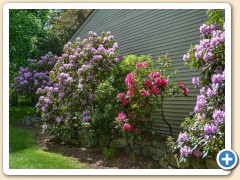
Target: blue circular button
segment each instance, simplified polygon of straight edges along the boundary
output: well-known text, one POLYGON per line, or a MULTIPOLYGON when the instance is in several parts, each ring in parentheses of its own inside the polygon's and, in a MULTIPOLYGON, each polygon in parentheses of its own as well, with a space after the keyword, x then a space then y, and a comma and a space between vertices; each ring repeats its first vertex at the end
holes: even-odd
POLYGON ((233 150, 229 150, 223 149, 225 150, 222 150, 218 153, 217 158, 217 162, 219 166, 223 169, 228 170, 232 169, 236 166, 238 159, 237 155, 233 150))

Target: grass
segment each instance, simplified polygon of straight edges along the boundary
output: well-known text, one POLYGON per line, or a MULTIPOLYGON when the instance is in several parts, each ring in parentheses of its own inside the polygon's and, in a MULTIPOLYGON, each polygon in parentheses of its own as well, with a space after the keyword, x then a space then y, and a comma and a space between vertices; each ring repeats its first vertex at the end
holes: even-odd
POLYGON ((19 106, 17 107, 10 107, 10 123, 9 136, 10 140, 9 149, 9 159, 10 169, 81 169, 90 168, 86 164, 80 163, 77 159, 63 156, 59 154, 54 153, 46 152, 42 150, 36 145, 35 140, 35 135, 31 132, 23 129, 11 127, 14 123, 18 123, 20 119, 26 115, 30 115, 34 112, 34 108, 25 106, 19 106))
POLYGON ((10 122, 9 120, 10 126, 15 124, 17 123, 21 123, 22 119, 24 116, 33 115, 35 111, 34 107, 28 106, 10 106, 9 110, 10 122))

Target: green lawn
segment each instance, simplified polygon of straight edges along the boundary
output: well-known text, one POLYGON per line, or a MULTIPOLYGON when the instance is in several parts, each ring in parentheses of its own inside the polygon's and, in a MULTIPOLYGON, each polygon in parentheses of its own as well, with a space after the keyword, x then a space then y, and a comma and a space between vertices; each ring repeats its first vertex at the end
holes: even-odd
POLYGON ((34 114, 35 110, 34 107, 28 106, 11 106, 9 107, 10 123, 9 121, 10 125, 10 126, 15 124, 17 123, 21 123, 21 119, 25 116, 34 114))
POLYGON ((10 140, 9 151, 9 159, 10 169, 82 169, 89 168, 87 165, 79 162, 73 158, 65 157, 59 154, 51 153, 42 151, 35 143, 35 136, 32 132, 22 129, 12 127, 13 123, 18 123, 20 119, 26 115, 31 115, 35 110, 31 107, 25 107, 27 106, 22 107, 18 106, 19 107, 10 107, 10 125, 9 136, 10 140))

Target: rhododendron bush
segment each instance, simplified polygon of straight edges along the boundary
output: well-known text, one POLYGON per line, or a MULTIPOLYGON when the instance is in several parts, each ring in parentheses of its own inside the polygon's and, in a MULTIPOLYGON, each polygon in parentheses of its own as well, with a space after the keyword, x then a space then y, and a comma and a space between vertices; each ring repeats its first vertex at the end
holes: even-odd
POLYGON ((115 118, 121 106, 119 103, 118 96, 117 98, 118 93, 126 90, 125 82, 125 78, 127 74, 135 70, 135 64, 138 62, 142 62, 149 61, 150 64, 151 58, 152 57, 143 55, 144 56, 128 55, 123 57, 121 61, 111 68, 110 73, 111 74, 106 80, 99 84, 97 88, 96 87, 95 96, 96 100, 101 105, 96 108, 92 111, 92 121, 95 127, 97 127, 93 129, 96 129, 97 133, 101 134, 114 135, 119 135, 118 130, 113 127, 115 127, 113 121, 115 118))
POLYGON ((52 85, 52 81, 49 77, 49 71, 53 68, 55 64, 58 59, 58 57, 49 52, 49 53, 43 56, 42 55, 40 60, 32 59, 28 59, 28 67, 25 68, 21 67, 18 73, 19 74, 16 78, 15 76, 12 86, 13 88, 13 92, 19 94, 34 98, 36 97, 36 92, 38 88, 44 89, 46 86, 50 86, 52 85))
POLYGON ((129 136, 132 140, 136 135, 140 138, 139 134, 143 132, 147 132, 151 131, 151 127, 152 122, 151 115, 157 108, 161 108, 161 112, 160 116, 169 126, 171 132, 171 125, 166 121, 164 114, 163 106, 163 102, 166 98, 174 96, 178 94, 183 95, 187 95, 188 90, 183 82, 179 82, 177 86, 171 81, 171 77, 172 77, 177 73, 172 71, 171 61, 166 55, 162 55, 159 59, 157 63, 161 68, 156 68, 156 64, 152 61, 150 56, 147 56, 145 61, 141 62, 136 62, 134 69, 126 75, 125 82, 126 90, 123 92, 119 92, 118 97, 119 102, 120 106, 120 110, 117 117, 115 122, 117 125, 116 127, 122 132, 125 137, 129 136))
POLYGON ((64 53, 58 60, 54 68, 50 73, 50 77, 53 83, 53 86, 47 86, 43 89, 38 89, 38 93, 41 95, 36 106, 39 112, 41 112, 43 121, 43 127, 45 132, 63 137, 65 139, 70 139, 76 137, 80 129, 85 128, 94 128, 94 123, 91 123, 92 119, 92 111, 98 107, 101 106, 100 101, 97 101, 95 92, 99 84, 101 84, 110 74, 110 69, 118 63, 120 59, 117 55, 118 51, 118 46, 110 32, 104 33, 104 32, 99 35, 90 31, 88 37, 82 40, 78 37, 75 43, 68 42, 64 47, 64 53))
POLYGON ((211 19, 200 27, 201 39, 197 45, 190 47, 189 52, 182 57, 186 65, 201 71, 200 77, 193 77, 192 81, 195 86, 200 86, 200 92, 197 98, 196 105, 194 109, 195 115, 193 119, 188 118, 182 123, 183 131, 179 135, 178 139, 175 143, 171 142, 172 147, 180 152, 181 159, 184 160, 190 157, 199 157, 204 158, 211 157, 215 157, 220 150, 224 149, 225 141, 225 68, 225 29, 223 12, 220 10, 210 10, 208 13, 211 19))

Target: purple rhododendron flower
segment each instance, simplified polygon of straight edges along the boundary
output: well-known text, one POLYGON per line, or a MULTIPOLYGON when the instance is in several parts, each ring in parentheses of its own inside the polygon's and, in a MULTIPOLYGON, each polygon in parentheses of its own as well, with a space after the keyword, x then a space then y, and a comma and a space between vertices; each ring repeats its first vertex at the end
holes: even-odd
POLYGON ((92 100, 94 98, 94 94, 92 93, 90 93, 88 97, 88 98, 92 100))
POLYGON ((71 120, 71 116, 67 116, 66 119, 67 121, 71 120))
POLYGON ((193 77, 192 80, 193 85, 196 87, 198 84, 200 80, 200 78, 198 77, 193 77))
POLYGON ((208 34, 210 30, 210 27, 208 25, 204 24, 201 26, 200 27, 200 33, 203 34, 208 34))
POLYGON ((207 61, 214 55, 210 52, 206 52, 203 57, 204 62, 205 61, 207 61))
POLYGON ((60 89, 56 87, 52 90, 54 90, 54 92, 58 92, 59 90, 60 89))
POLYGON ((43 91, 40 87, 39 89, 38 87, 37 92, 42 92, 43 91))
POLYGON ((198 60, 202 55, 202 51, 196 51, 195 54, 195 58, 198 60))
POLYGON ((224 73, 222 74, 214 74, 211 79, 213 83, 219 83, 225 80, 225 74, 224 73))
POLYGON ((72 82, 73 80, 73 78, 72 77, 68 77, 67 80, 67 82, 72 82))
POLYGON ((204 131, 206 135, 209 135, 215 133, 217 129, 215 125, 213 124, 206 124, 204 127, 204 131))
POLYGON ((84 85, 83 84, 79 84, 78 87, 78 89, 83 89, 84 87, 84 85))
POLYGON ((41 109, 43 113, 44 111, 44 113, 47 112, 47 109, 44 105, 41 109))
POLYGON ((90 111, 88 110, 86 110, 82 112, 82 115, 85 116, 90 114, 90 111))
POLYGON ((190 54, 188 53, 186 54, 184 54, 183 57, 183 61, 186 62, 189 60, 190 54))
POLYGON ((82 119, 83 122, 88 122, 90 118, 88 116, 84 116, 82 119))
POLYGON ((196 114, 200 112, 200 108, 197 106, 195 106, 194 111, 196 114))
POLYGON ((49 120, 50 118, 50 114, 46 113, 48 114, 44 114, 43 118, 46 120, 49 120))
POLYGON ((213 111, 213 117, 214 121, 223 123, 225 120, 225 112, 217 109, 213 111))
POLYGON ((116 54, 114 52, 110 52, 109 55, 111 57, 112 57, 116 54))
POLYGON ((201 151, 198 149, 194 151, 193 154, 195 157, 199 158, 201 154, 201 151))
POLYGON ((180 148, 180 153, 182 157, 187 157, 192 154, 191 148, 189 146, 185 146, 180 148))
POLYGON ((180 133, 178 137, 178 141, 180 142, 184 142, 189 138, 189 134, 180 132, 180 133))
POLYGON ((65 93, 63 92, 60 93, 60 98, 63 98, 65 95, 65 93))
POLYGON ((49 99, 45 98, 44 103, 49 104, 53 102, 49 99))
POLYGON ((45 124, 41 127, 45 130, 49 129, 48 128, 48 125, 46 124, 45 124))
POLYGON ((42 104, 41 103, 37 103, 36 106, 37 107, 42 107, 42 104))
POLYGON ((87 104, 87 100, 82 100, 82 104, 85 105, 87 104))
POLYGON ((61 122, 61 118, 59 117, 57 117, 56 120, 56 122, 60 123, 61 122))

